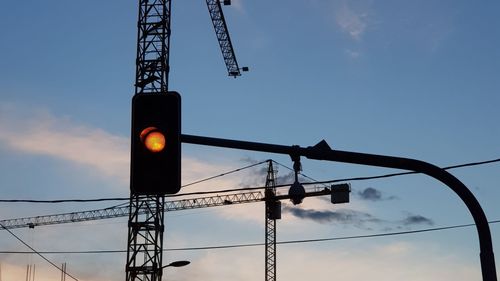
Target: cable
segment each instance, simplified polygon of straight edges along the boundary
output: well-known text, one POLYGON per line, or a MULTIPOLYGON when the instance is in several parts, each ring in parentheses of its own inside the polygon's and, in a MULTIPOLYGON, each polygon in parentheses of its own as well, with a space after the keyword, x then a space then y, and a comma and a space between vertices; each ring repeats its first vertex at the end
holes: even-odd
MULTIPOLYGON (((325 184, 329 184, 339 182, 353 181, 368 180, 393 177, 397 176, 415 174, 419 174, 419 172, 403 172, 399 173, 393 173, 375 176, 359 177, 348 178, 338 179, 323 181, 319 181, 303 183, 301 184, 305 186, 308 185, 325 184)), ((178 194, 170 195, 167 197, 175 197, 187 195, 204 195, 218 193, 222 193, 244 191, 248 191, 265 189, 266 187, 260 186, 262 187, 253 187, 233 189, 228 189, 215 191, 197 192, 178 194)), ((474 166, 493 163, 500 162, 500 158, 496 159, 484 161, 468 163, 451 166, 445 167, 442 169, 446 170, 474 166)), ((289 187, 290 183, 275 186, 276 188, 289 187)))
MULTIPOLYGON (((416 174, 421 174, 418 172, 401 172, 399 173, 394 173, 386 174, 375 176, 357 177, 340 179, 331 180, 314 182, 310 183, 301 183, 304 185, 323 184, 339 182, 352 181, 370 180, 375 179, 386 178, 398 176, 416 174)), ((450 166, 448 166, 441 169, 445 170, 474 166, 493 163, 498 162, 500 162, 500 158, 496 159, 484 161, 468 163, 450 166)))
MULTIPOLYGON (((423 229, 395 232, 379 233, 363 235, 336 237, 312 239, 295 240, 281 241, 275 243, 278 245, 295 244, 319 242, 356 239, 371 238, 402 235, 413 234, 446 230, 471 227, 476 225, 472 223, 470 224, 465 224, 423 229)), ((186 247, 182 248, 168 248, 162 250, 164 251, 185 251, 208 250, 220 249, 239 248, 249 247, 264 246, 264 243, 247 243, 245 244, 222 245, 216 246, 186 247)), ((103 254, 122 253, 126 253, 126 250, 95 250, 91 251, 44 251, 39 253, 48 254, 103 254)), ((0 251, 0 254, 30 254, 33 252, 21 251, 0 251)), ((490 224, 500 223, 500 219, 487 222, 490 224)))
POLYGON ((265 163, 270 160, 266 160, 258 163, 253 164, 240 168, 227 172, 214 176, 210 177, 200 180, 187 184, 182 186, 182 188, 196 184, 203 182, 220 177, 246 169, 259 165, 265 163))
MULTIPOLYGON (((18 199, 0 199, 0 203, 73 203, 92 202, 115 201, 126 201, 130 200, 130 197, 116 197, 114 198, 108 198, 86 199, 71 199, 49 200, 40 200, 18 199)), ((266 160, 260 162, 222 173, 218 175, 210 177, 183 185, 182 188, 193 185, 227 175, 265 163, 270 160, 266 160)), ((218 191, 213 191, 206 193, 200 193, 196 192, 179 194, 178 196, 189 195, 206 194, 215 193, 218 191)), ((176 195, 165 196, 168 197, 174 197, 178 195, 176 195)))
MULTIPOLYGON (((91 202, 114 201, 120 201, 129 200, 131 199, 128 197, 116 198, 83 199, 74 199, 52 200, 9 200, 4 199, 0 200, 0 203, 10 203, 14 202, 31 203, 55 203, 78 202, 91 202)), ((302 185, 329 184, 338 182, 353 181, 369 180, 414 174, 419 174, 419 172, 402 172, 400 173, 393 173, 375 176, 358 177, 338 179, 331 180, 302 183, 302 185)), ((261 190, 266 188, 264 185, 259 187, 253 187, 230 189, 200 192, 182 193, 174 194, 166 196, 166 198, 195 195, 203 195, 224 193, 244 191, 261 190)), ((468 163, 445 167, 442 169, 446 170, 480 165, 500 162, 500 158, 496 159, 484 161, 468 163)), ((286 187, 290 186, 290 184, 275 185, 276 188, 286 187)), ((183 186, 191 185, 191 183, 183 186)), ((264 162, 260 162, 261 165, 264 162)))
MULTIPOLYGON (((272 160, 274 163, 287 169, 293 172, 294 172, 293 168, 287 166, 276 161, 272 160)), ((314 182, 318 182, 317 180, 302 173, 300 173, 301 176, 310 180, 314 182)), ((325 187, 329 187, 327 186, 324 184, 325 187)))
POLYGON ((49 200, 40 200, 18 199, 4 199, 0 200, 0 203, 75 203, 90 202, 94 202, 115 201, 121 201, 130 200, 130 198, 128 197, 119 197, 115 198, 109 198, 87 199, 71 199, 49 200))
POLYGON ((64 271, 55 264, 33 248, 17 236, 11 231, 4 226, 4 225, 0 223, 0 226, 6 230, 19 241, 31 250, 30 254, 33 253, 35 253, 46 261, 50 264, 55 267, 66 275, 77 281, 80 281, 74 277, 65 271, 64 271))

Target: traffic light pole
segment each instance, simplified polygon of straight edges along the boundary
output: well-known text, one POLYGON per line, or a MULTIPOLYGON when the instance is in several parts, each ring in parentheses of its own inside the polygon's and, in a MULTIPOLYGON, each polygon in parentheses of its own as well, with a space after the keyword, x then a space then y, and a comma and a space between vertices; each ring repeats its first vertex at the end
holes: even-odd
POLYGON ((189 135, 181 135, 181 142, 185 143, 210 146, 247 150, 289 155, 293 158, 303 156, 310 159, 331 161, 381 167, 407 170, 425 174, 434 178, 440 181, 449 187, 460 197, 467 207, 471 214, 475 222, 479 238, 480 254, 480 259, 483 281, 497 281, 495 262, 490 230, 487 219, 479 203, 472 193, 464 184, 451 174, 441 168, 426 162, 413 159, 345 151, 332 150, 324 140, 311 147, 290 146, 262 143, 217 138, 189 135))

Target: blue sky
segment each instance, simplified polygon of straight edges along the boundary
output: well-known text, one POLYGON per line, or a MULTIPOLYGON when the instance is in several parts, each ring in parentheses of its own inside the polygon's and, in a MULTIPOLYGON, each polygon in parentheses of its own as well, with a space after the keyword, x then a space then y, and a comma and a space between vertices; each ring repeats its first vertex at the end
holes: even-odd
MULTIPOLYGON (((252 70, 236 80, 227 76, 204 0, 173 1, 170 88, 182 93, 183 133, 308 147, 324 139, 335 149, 415 158, 444 166, 499 158, 500 22, 497 13, 500 4, 494 1, 349 1, 345 0, 261 1, 233 0, 233 6, 223 7, 239 64, 252 70)), ((130 110, 135 72, 137 1, 102 0, 98 1, 29 0, 0 2, 0 190, 4 199, 40 199, 128 197, 130 110)), ((296 281, 312 277, 316 280, 441 280, 481 280, 477 235, 472 228, 400 236, 278 246, 278 279, 296 281)), ((336 207, 322 198, 308 198, 300 207, 284 202, 283 220, 278 221, 278 241, 361 235, 471 223, 472 219, 462 202, 447 187, 421 174, 402 177, 352 183, 352 203, 336 207), (300 214, 350 215, 349 220, 313 220, 296 216, 300 214), (369 201, 359 194, 369 189, 382 196, 369 201)), ((168 213, 165 247, 172 248, 264 242, 263 204, 246 205, 168 213)), ((189 267, 166 271, 167 277, 178 280, 225 279, 253 280, 264 277, 264 248, 260 247, 225 250, 165 252, 165 261, 191 259, 189 267)), ((16 230, 16 234, 42 251, 126 249, 126 218, 94 222, 16 230)), ((183 145, 183 183, 187 183, 270 158, 291 167, 290 157, 270 154, 183 145)), ((124 280, 125 254, 89 255, 66 254, 48 256, 56 263, 68 262, 68 270, 81 280, 124 280)), ((489 220, 500 220, 498 163, 450 171, 469 187, 481 203, 489 220)), ((317 180, 384 174, 393 170, 302 159, 303 173, 317 180)), ((110 202, 97 204, 60 204, 54 205, 0 204, 0 219, 110 207, 110 202)), ((34 255, 0 254, 3 278, 24 278, 26 263, 37 263, 37 280, 53 280, 61 275, 34 255)), ((186 188, 184 192, 233 188, 248 184, 263 185, 265 178, 258 168, 186 188)), ((8 233, 1 232, 0 250, 27 250, 8 233)), ((500 247, 498 224, 491 225, 495 251, 500 247)), ((279 175, 288 175, 288 169, 279 166, 279 175)))

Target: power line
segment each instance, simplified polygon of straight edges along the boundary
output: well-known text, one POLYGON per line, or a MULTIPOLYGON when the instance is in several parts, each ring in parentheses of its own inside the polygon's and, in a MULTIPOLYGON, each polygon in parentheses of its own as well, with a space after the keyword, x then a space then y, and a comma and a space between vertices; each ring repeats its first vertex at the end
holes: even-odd
MULTIPOLYGON (((122 201, 129 200, 129 197, 117 197, 115 198, 82 199, 72 199, 50 200, 44 200, 4 199, 0 200, 0 203, 14 203, 18 202, 23 203, 49 203, 90 202, 115 201, 122 201)), ((374 176, 358 177, 347 178, 322 181, 306 182, 301 184, 303 185, 330 184, 338 182, 355 181, 369 180, 392 177, 415 174, 421 174, 418 172, 401 172, 399 173, 393 173, 374 176)), ((181 193, 166 196, 167 198, 184 196, 216 194, 223 193, 245 191, 260 190, 265 189, 265 186, 261 186, 257 187, 251 187, 241 188, 199 192, 181 193)), ((500 158, 496 159, 477 162, 467 163, 445 167, 442 169, 446 170, 467 167, 475 166, 500 162, 500 158)), ((290 183, 286 184, 276 185, 276 188, 289 187, 290 183)), ((204 181, 215 177, 211 177, 200 181, 204 181)), ((247 167, 256 166, 258 164, 253 164, 247 167)), ((265 161, 257 163, 262 165, 265 161)), ((242 168, 234 170, 234 171, 243 169, 242 168)), ((186 186, 191 185, 192 183, 185 185, 186 186)), ((226 174, 231 173, 230 172, 224 173, 226 174)))
POLYGON ((37 251, 25 242, 11 231, 4 226, 4 225, 0 223, 0 226, 6 230, 19 241, 31 250, 30 254, 33 253, 35 253, 50 264, 55 267, 66 275, 73 279, 77 281, 80 281, 74 277, 61 268, 60 268, 55 264, 39 252, 37 251))
MULTIPOLYGON (((113 198, 108 198, 86 199, 71 199, 49 200, 41 200, 19 199, 0 199, 0 203, 82 203, 93 202, 116 201, 127 201, 131 199, 128 197, 115 197, 113 198)), ((200 183, 220 177, 224 176, 256 166, 265 163, 270 160, 267 160, 249 165, 239 168, 222 173, 218 175, 199 180, 183 185, 182 188, 200 183)), ((217 191, 213 191, 206 193, 200 193, 196 192, 179 194, 178 196, 191 195, 205 194, 209 194, 219 192, 217 191)), ((170 195, 169 197, 174 197, 176 196, 170 195)))
POLYGON ((94 202, 115 201, 119 201, 130 200, 130 198, 120 197, 117 197, 113 198, 108 198, 86 199, 71 199, 49 200, 41 200, 19 199, 2 199, 1 198, 0 203, 73 203, 94 202))
MULTIPOLYGON (((341 179, 336 179, 324 181, 316 181, 312 182, 300 183, 305 186, 307 185, 328 184, 339 182, 369 180, 382 178, 386 178, 405 175, 416 174, 421 174, 418 172, 401 172, 399 173, 393 173, 374 176, 360 177, 345 178, 341 179)), ((177 194, 170 195, 167 197, 175 197, 191 195, 202 195, 231 192, 248 191, 265 189, 265 186, 258 187, 249 187, 245 188, 229 189, 213 191, 197 192, 177 194)), ((496 159, 478 162, 474 162, 456 165, 445 167, 442 169, 446 170, 474 166, 482 165, 491 163, 500 162, 500 158, 496 159)), ((275 185, 276 188, 289 187, 290 183, 286 184, 275 185)))
POLYGON ((239 171, 253 167, 265 163, 270 160, 266 160, 264 161, 263 161, 253 164, 240 168, 232 170, 228 172, 222 173, 218 175, 209 177, 204 179, 193 182, 190 183, 182 186, 183 188, 189 186, 197 184, 210 180, 220 177, 228 175, 239 171))
MULTIPOLYGON (((353 181, 370 180, 384 178, 394 177, 398 176, 416 174, 421 174, 418 172, 414 172, 413 171, 409 172, 391 173, 376 176, 358 177, 339 179, 326 181, 322 181, 310 183, 302 183, 303 185, 318 184, 331 183, 349 181, 353 181)), ((494 163, 496 162, 500 162, 500 158, 496 159, 484 161, 468 163, 450 166, 442 168, 444 170, 454 169, 459 168, 475 166, 494 163)))
MULTIPOLYGON (((343 240, 373 238, 389 236, 393 236, 413 234, 447 230, 476 226, 472 223, 470 224, 464 224, 440 227, 394 232, 379 233, 364 235, 348 236, 311 239, 279 241, 275 244, 285 245, 290 244, 310 243, 343 240)), ((264 243, 247 243, 243 244, 222 245, 214 246, 189 247, 177 248, 167 248, 162 251, 187 251, 210 250, 251 247, 264 246, 264 243)), ((103 254, 126 253, 126 250, 92 250, 90 251, 45 251, 39 252, 45 254, 103 254)), ((30 254, 33 252, 23 251, 0 251, 0 254, 30 254)), ((500 219, 487 222, 490 224, 500 223, 500 219)))
MULTIPOLYGON (((272 161, 278 165, 283 167, 291 171, 292 172, 294 172, 294 169, 278 162, 273 160, 272 161)), ((301 176, 310 180, 313 182, 318 182, 317 180, 311 177, 310 177, 303 173, 300 173, 301 176)), ((327 186, 325 185, 325 187, 329 187, 327 186)))

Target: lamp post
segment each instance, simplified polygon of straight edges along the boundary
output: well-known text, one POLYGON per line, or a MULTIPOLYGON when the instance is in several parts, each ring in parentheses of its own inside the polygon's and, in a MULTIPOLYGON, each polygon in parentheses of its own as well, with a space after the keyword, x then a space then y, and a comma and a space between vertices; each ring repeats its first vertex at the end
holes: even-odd
MULTIPOLYGON (((190 261, 185 260, 181 260, 179 261, 175 261, 168 264, 164 266, 162 266, 161 271, 167 267, 182 267, 187 265, 190 264, 190 261)), ((159 279, 162 280, 162 278, 159 279)), ((163 274, 162 275, 163 277, 163 274)))
POLYGON ((180 260, 182 261, 175 261, 168 264, 162 267, 162 269, 168 267, 182 267, 187 265, 190 264, 190 261, 184 260, 180 260))

